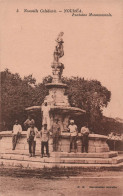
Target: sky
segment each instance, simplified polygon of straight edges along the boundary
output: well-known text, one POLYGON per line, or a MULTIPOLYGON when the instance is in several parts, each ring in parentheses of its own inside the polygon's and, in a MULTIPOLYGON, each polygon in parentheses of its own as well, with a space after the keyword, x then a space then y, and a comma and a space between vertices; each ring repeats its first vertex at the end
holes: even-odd
POLYGON ((1 72, 7 68, 13 73, 19 73, 21 77, 31 74, 36 78, 37 82, 41 82, 43 77, 52 74, 51 65, 53 61, 53 52, 56 44, 55 40, 60 32, 64 32, 63 41, 64 39, 64 57, 59 60, 64 64, 65 68, 63 72, 63 76, 76 76, 83 77, 86 79, 94 79, 98 80, 112 93, 111 100, 106 109, 104 109, 104 115, 111 117, 118 117, 123 118, 123 39, 123 0, 99 0, 83 0, 79 1, 69 0, 65 1, 57 0, 47 1, 49 0, 33 0, 27 1, 21 0, 1 0, 0 3, 1 10, 0 11, 0 23, 1 27, 0 34, 0 56, 1 72), (81 9, 81 13, 87 14, 87 16, 72 16, 71 11, 64 13, 66 9, 81 9), (56 13, 42 13, 39 11, 45 9, 56 10, 56 13), (98 14, 110 14, 113 16, 88 16, 89 13, 98 14), (24 9, 33 10, 37 9, 39 12, 24 12, 24 9), (18 8, 19 12, 16 12, 18 8))

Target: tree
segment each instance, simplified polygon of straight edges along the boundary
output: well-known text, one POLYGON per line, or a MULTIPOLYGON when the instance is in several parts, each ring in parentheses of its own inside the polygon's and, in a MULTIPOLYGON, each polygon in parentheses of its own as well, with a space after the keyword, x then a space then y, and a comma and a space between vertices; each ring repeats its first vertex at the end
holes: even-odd
MULTIPOLYGON (((18 75, 20 74, 12 74, 7 68, 5 71, 1 72, 1 89, 2 95, 1 99, 2 111, 2 120, 4 125, 5 123, 8 129, 12 129, 12 126, 15 120, 18 119, 23 126, 23 123, 27 117, 27 112, 26 114, 25 108, 36 105, 41 105, 44 99, 48 92, 48 91, 43 83, 37 84, 36 83, 36 79, 31 75, 24 77, 24 79, 23 79, 18 75)), ((37 118, 34 113, 35 118, 37 118)))
POLYGON ((109 102, 111 97, 111 93, 106 87, 102 86, 102 85, 99 81, 95 80, 85 80, 84 78, 76 77, 72 77, 70 78, 63 78, 63 80, 68 86, 67 92, 68 94, 69 100, 72 106, 78 107, 85 110, 86 112, 86 117, 90 127, 94 132, 99 132, 100 127, 100 123, 102 116, 102 112, 104 107, 107 107, 108 103, 109 102))
POLYGON ((8 128, 12 128, 12 124, 14 123, 15 119, 20 118, 18 119, 22 122, 25 117, 25 107, 30 106, 32 105, 34 97, 32 96, 34 93, 34 89, 28 82, 27 78, 23 80, 21 78, 16 72, 16 74, 12 74, 7 68, 5 71, 1 72, 1 84, 2 100, 1 98, 2 106, 2 120, 7 123, 8 128))

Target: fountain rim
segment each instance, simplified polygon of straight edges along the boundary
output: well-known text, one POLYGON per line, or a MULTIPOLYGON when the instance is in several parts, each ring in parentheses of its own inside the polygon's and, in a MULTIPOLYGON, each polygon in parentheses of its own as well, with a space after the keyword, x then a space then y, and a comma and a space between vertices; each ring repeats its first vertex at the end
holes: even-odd
POLYGON ((60 83, 48 83, 44 85, 48 88, 68 88, 67 85, 68 84, 60 83))
MULTIPOLYGON (((76 107, 64 106, 51 106, 50 108, 51 112, 54 112, 54 110, 58 112, 62 112, 61 111, 63 112, 64 110, 64 113, 68 113, 68 110, 70 112, 77 113, 78 111, 79 115, 81 112, 81 114, 85 114, 86 112, 86 111, 76 107)), ((32 106, 24 109, 27 111, 31 111, 38 110, 40 109, 41 111, 41 106, 32 106)))

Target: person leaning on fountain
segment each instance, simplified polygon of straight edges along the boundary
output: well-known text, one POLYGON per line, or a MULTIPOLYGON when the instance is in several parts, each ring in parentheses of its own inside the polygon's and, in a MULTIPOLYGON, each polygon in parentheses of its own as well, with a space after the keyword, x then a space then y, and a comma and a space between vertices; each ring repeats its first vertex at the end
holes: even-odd
POLYGON ((55 119, 55 121, 52 126, 51 129, 52 136, 53 140, 53 151, 58 151, 58 147, 60 134, 60 125, 58 123, 59 120, 57 119, 55 119))
POLYGON ((13 125, 12 136, 12 147, 13 145, 12 150, 15 150, 16 145, 19 138, 22 132, 22 128, 20 124, 19 125, 18 120, 16 120, 14 126, 13 125))
POLYGON ((40 130, 41 142, 41 158, 43 158, 44 152, 44 148, 45 146, 46 150, 47 157, 50 157, 49 152, 49 148, 48 144, 50 132, 49 131, 47 128, 47 124, 44 124, 41 131, 40 130))
POLYGON ((36 137, 38 133, 38 129, 35 127, 35 123, 33 119, 30 124, 30 126, 27 131, 27 141, 29 145, 29 155, 30 157, 35 156, 35 152, 36 142, 36 137))
POLYGON ((70 148, 69 153, 70 153, 72 149, 72 145, 74 144, 74 152, 77 152, 77 142, 78 130, 77 125, 74 124, 74 120, 70 120, 70 125, 68 127, 68 131, 70 131, 70 148))
POLYGON ((87 152, 88 154, 88 137, 90 132, 88 128, 88 124, 86 123, 84 124, 86 125, 81 128, 82 142, 82 147, 81 152, 83 153, 85 149, 86 154, 87 152))

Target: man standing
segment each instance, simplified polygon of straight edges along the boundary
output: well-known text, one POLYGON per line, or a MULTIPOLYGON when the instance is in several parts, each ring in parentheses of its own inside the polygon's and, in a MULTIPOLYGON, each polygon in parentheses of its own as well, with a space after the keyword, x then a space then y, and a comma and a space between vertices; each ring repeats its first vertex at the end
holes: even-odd
POLYGON ((47 103, 46 101, 42 106, 41 109, 43 113, 42 117, 43 116, 42 124, 44 124, 42 125, 47 124, 47 128, 50 129, 50 118, 49 114, 50 110, 50 107, 47 103))
POLYGON ((55 119, 55 121, 52 126, 51 130, 53 139, 53 151, 58 151, 59 138, 60 134, 60 125, 58 123, 58 119, 55 119))
POLYGON ((36 137, 38 133, 38 129, 34 126, 34 122, 32 121, 31 120, 30 126, 27 131, 27 141, 29 145, 29 155, 30 157, 35 156, 35 152, 36 142, 36 137))
POLYGON ((27 130, 30 126, 31 121, 32 122, 35 123, 34 119, 31 119, 33 118, 29 115, 27 119, 24 123, 24 125, 26 129, 27 130))
POLYGON ((77 143, 77 138, 78 132, 77 125, 74 124, 74 120, 70 120, 70 126, 69 124, 68 129, 70 132, 70 149, 69 153, 70 153, 72 149, 72 145, 74 144, 74 152, 78 151, 77 150, 77 145, 76 141, 77 143))
POLYGON ((13 145, 12 150, 15 150, 16 145, 20 135, 22 131, 22 128, 20 124, 18 124, 18 120, 16 120, 15 123, 14 127, 13 125, 12 138, 12 147, 13 145))
POLYGON ((41 137, 41 158, 43 158, 44 152, 44 146, 46 149, 46 153, 48 158, 50 156, 49 153, 48 140, 49 142, 49 130, 47 130, 47 124, 44 124, 42 129, 40 133, 41 137))
POLYGON ((87 129, 87 124, 85 124, 85 126, 81 128, 82 142, 82 148, 81 152, 83 153, 85 149, 86 154, 87 152, 88 154, 88 137, 90 132, 88 128, 87 129))

